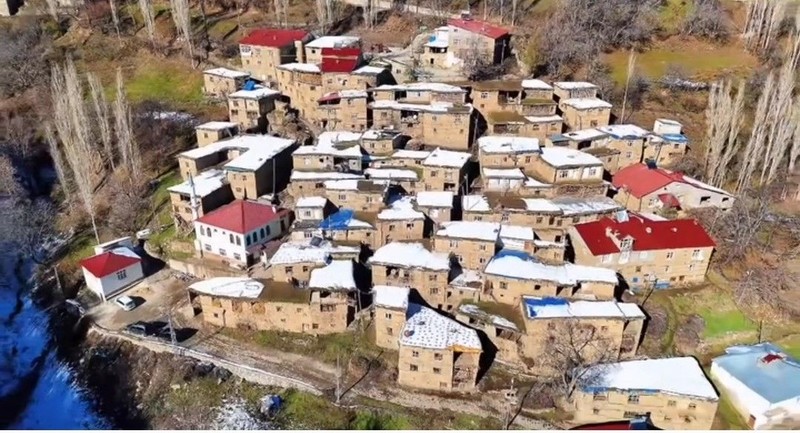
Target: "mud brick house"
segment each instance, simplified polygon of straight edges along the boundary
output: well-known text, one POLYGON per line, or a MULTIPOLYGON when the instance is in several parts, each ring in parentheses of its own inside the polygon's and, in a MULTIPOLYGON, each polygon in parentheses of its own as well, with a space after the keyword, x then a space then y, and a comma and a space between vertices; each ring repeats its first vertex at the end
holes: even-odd
POLYGON ((373 160, 371 165, 376 168, 388 168, 393 167, 397 168, 412 167, 422 169, 423 161, 429 157, 431 153, 430 151, 417 150, 399 149, 387 157, 376 158, 373 160))
POLYGON ((278 79, 277 67, 282 64, 304 61, 303 44, 309 42, 312 37, 306 30, 292 29, 279 29, 263 28, 251 31, 246 37, 239 41, 242 68, 256 79, 269 83, 275 83, 278 79))
POLYGON ((627 419, 648 415, 653 425, 659 429, 670 430, 707 430, 712 428, 719 401, 717 393, 697 361, 691 357, 635 360, 594 366, 583 372, 581 381, 574 395, 574 419, 579 422, 594 423, 627 419))
POLYGON ((494 64, 499 64, 509 57, 511 49, 510 45, 511 35, 507 29, 486 22, 467 17, 460 19, 448 19, 447 25, 449 32, 447 52, 463 62, 469 63, 473 59, 484 61, 489 61, 494 64))
POLYGON ((454 57, 453 52, 448 52, 449 44, 449 38, 450 30, 447 26, 437 27, 434 33, 423 46, 424 50, 422 57, 422 63, 427 66, 433 66, 441 68, 448 68, 456 65, 461 60, 454 57))
POLYGON ((359 142, 361 134, 347 131, 327 131, 318 135, 316 144, 309 146, 300 146, 292 152, 293 167, 298 170, 334 171, 341 169, 347 172, 362 172, 362 152, 359 142))
POLYGON ((523 370, 527 368, 521 356, 520 344, 525 331, 524 324, 518 307, 490 302, 481 302, 479 303, 463 303, 455 313, 456 320, 484 333, 497 350, 495 359, 523 370))
POLYGON ((234 200, 232 190, 224 171, 215 169, 210 169, 179 184, 168 188, 174 221, 177 226, 191 223, 196 219, 234 200))
POLYGON ((624 168, 614 175, 612 183, 617 190, 614 200, 632 211, 652 213, 667 209, 685 210, 712 207, 726 210, 732 208, 734 197, 723 190, 704 183, 680 173, 654 167, 647 164, 639 163, 624 168))
POLYGON ((470 95, 475 107, 483 114, 497 112, 513 112, 521 115, 538 116, 555 114, 557 105, 553 98, 553 88, 548 84, 540 80, 531 79, 519 81, 498 80, 477 82, 465 84, 472 89, 470 95))
POLYGON ((660 166, 670 165, 678 161, 687 153, 689 141, 682 131, 682 124, 674 120, 666 119, 655 119, 652 135, 648 135, 645 145, 642 162, 647 162, 651 161, 660 166))
POLYGON ((500 227, 498 223, 471 221, 453 221, 441 224, 434 237, 434 250, 444 254, 453 254, 458 263, 465 269, 482 270, 494 254, 499 245, 499 235, 500 227))
POLYGON ((323 85, 323 74, 319 65, 307 63, 284 63, 277 68, 278 80, 278 88, 283 95, 289 98, 291 107, 295 110, 300 117, 317 125, 321 119, 318 108, 320 100, 327 92, 323 85))
POLYGON ((280 93, 275 90, 260 86, 255 86, 251 89, 244 89, 228 94, 228 103, 229 117, 232 122, 236 122, 240 130, 251 130, 266 131, 268 127, 267 115, 275 110, 275 102, 280 93))
POLYGON ((538 159, 541 153, 538 139, 512 136, 483 136, 478 139, 479 156, 478 157, 481 168, 520 168, 526 175, 530 175, 534 174, 533 167, 534 161, 538 159))
POLYGON ((487 192, 516 193, 523 187, 528 177, 524 174, 520 168, 499 168, 481 167, 481 186, 482 190, 487 192))
POLYGON ((317 233, 325 239, 331 240, 337 243, 342 243, 368 246, 373 249, 377 247, 379 241, 375 224, 374 214, 356 212, 351 209, 341 208, 336 212, 330 215, 320 223, 317 233))
POLYGON ((406 143, 405 137, 398 131, 383 129, 371 129, 362 133, 361 141, 361 145, 366 152, 371 155, 381 155, 386 156, 390 155, 397 149, 406 143))
POLYGON ((659 289, 683 285, 700 283, 704 280, 715 244, 703 227, 695 219, 661 220, 653 220, 636 213, 619 212, 616 217, 608 217, 595 221, 575 225, 569 229, 570 242, 574 251, 575 263, 612 269, 618 272, 624 279, 626 284, 635 289, 654 287, 659 289))
POLYGON ((306 230, 318 227, 321 222, 331 213, 335 210, 335 206, 331 205, 325 197, 318 197, 312 196, 310 197, 301 197, 296 200, 294 207, 295 220, 292 225, 291 231, 303 231, 306 236, 312 236, 312 233, 306 230))
POLYGON ((360 253, 360 248, 351 246, 335 245, 331 242, 317 238, 291 241, 281 244, 277 251, 266 262, 272 267, 272 278, 279 282, 288 282, 303 286, 307 286, 311 278, 312 271, 327 265, 335 258, 339 260, 348 259, 357 259, 360 253))
MULTIPOLYGON (((189 286, 189 297, 192 310, 195 315, 202 314, 205 322, 215 326, 244 329, 280 331, 318 335, 345 332, 354 308, 353 303, 347 290, 315 289, 300 288, 288 283, 269 280, 257 280, 246 278, 218 277, 194 283, 189 286)), ((346 278, 345 274, 338 278, 346 278)))
POLYGON ((599 159, 587 153, 573 149, 558 147, 547 147, 541 149, 540 157, 534 160, 531 169, 533 177, 542 182, 554 184, 597 184, 603 182, 603 164, 599 159))
POLYGON ((196 238, 195 246, 202 257, 210 256, 215 257, 234 266, 247 267, 259 260, 264 246, 268 242, 273 239, 280 238, 289 229, 291 215, 289 210, 279 209, 274 206, 243 200, 237 200, 233 202, 208 213, 194 221, 194 226, 196 238))
POLYGON ((531 369, 542 374, 553 373, 553 366, 547 364, 546 355, 555 346, 569 346, 577 344, 572 350, 580 350, 584 359, 607 359, 609 354, 617 355, 621 359, 629 359, 635 356, 641 339, 644 322, 646 317, 643 311, 634 303, 625 303, 614 301, 597 301, 569 300, 564 298, 524 296, 520 305, 523 313, 526 332, 521 341, 521 350, 531 369))
MULTIPOLYGON (((310 170, 295 169, 291 171, 289 191, 294 198, 306 196, 327 196, 325 183, 331 181, 338 181, 351 180, 355 181, 364 179, 364 176, 359 174, 334 171, 318 170, 320 171, 310 170)), ((332 202, 338 205, 338 202, 329 197, 332 202)))
POLYGON ((435 229, 440 224, 452 220, 452 213, 454 206, 454 192, 450 191, 420 191, 415 195, 416 208, 422 211, 432 222, 435 229))
POLYGON ((410 288, 406 287, 375 285, 372 290, 373 298, 376 344, 379 347, 394 350, 399 350, 399 339, 406 320, 406 311, 408 307, 410 288))
POLYGON ((420 180, 420 175, 423 170, 415 169, 385 168, 367 168, 364 172, 367 178, 375 182, 384 183, 393 186, 398 186, 404 190, 407 194, 413 194, 419 189, 421 189, 420 180))
POLYGON ((576 98, 598 98, 598 87, 592 83, 586 82, 555 82, 553 85, 553 92, 557 101, 576 98))
POLYGON ((556 265, 544 263, 540 260, 524 252, 503 249, 492 258, 484 269, 485 281, 485 294, 500 303, 518 305, 524 296, 553 297, 592 300, 614 300, 618 280, 615 272, 608 269, 564 263, 556 265))
POLYGON ((559 100, 558 106, 565 125, 571 130, 578 130, 609 125, 612 104, 597 98, 568 98, 559 100))
POLYGON ((359 211, 375 213, 381 210, 386 202, 388 194, 388 186, 384 183, 367 180, 353 179, 346 180, 329 180, 324 182, 325 193, 329 200, 337 206, 349 208, 359 211))
POLYGON ((238 133, 238 124, 233 122, 221 121, 212 121, 197 126, 195 127, 197 144, 199 148, 212 143, 236 136, 238 133))
POLYGON ((360 38, 355 36, 322 36, 305 44, 305 60, 307 63, 318 64, 322 63, 323 55, 322 53, 323 49, 336 48, 359 48, 361 44, 360 38))
POLYGON ((449 254, 429 251, 423 242, 392 242, 377 249, 369 261, 372 271, 372 280, 374 285, 387 285, 413 288, 427 304, 439 309, 451 309, 461 301, 454 296, 448 297, 446 289, 450 270, 449 254))
POLYGON ((203 91, 206 96, 217 98, 224 98, 229 94, 241 89, 244 85, 246 80, 250 77, 250 73, 223 68, 206 69, 203 73, 204 82, 203 91))
POLYGON ((368 95, 366 91, 360 90, 340 90, 324 94, 318 101, 318 109, 319 124, 320 128, 327 130, 333 130, 337 129, 348 128, 353 131, 364 131, 369 128, 370 122, 368 108, 368 95))
POLYGON ((196 176, 203 170, 217 167, 223 169, 230 184, 235 198, 240 199, 250 198, 254 199, 268 193, 273 193, 286 183, 291 165, 291 154, 296 144, 294 140, 265 135, 246 135, 237 136, 178 154, 178 162, 181 175, 185 181, 191 176, 196 176))
POLYGON ((424 236, 425 220, 425 214, 415 209, 415 205, 412 198, 408 196, 397 199, 390 203, 388 207, 377 214, 376 222, 376 226, 378 233, 378 243, 374 246, 378 247, 395 241, 422 240, 424 236))
POLYGON ((519 135, 526 137, 537 138, 543 142, 549 136, 562 133, 563 127, 563 120, 561 116, 553 114, 551 115, 526 116, 524 126, 519 130, 519 135))
POLYGON ((500 247, 504 249, 516 250, 531 255, 544 262, 560 264, 564 261, 565 251, 565 244, 561 242, 542 241, 531 227, 506 224, 501 224, 499 235, 500 247))
POLYGON ((437 148, 422 162, 422 171, 423 187, 425 191, 452 191, 459 192, 468 184, 467 173, 468 164, 472 155, 470 153, 453 151, 437 148))
POLYGON ((615 125, 603 126, 596 128, 601 132, 605 133, 606 137, 601 141, 605 142, 600 146, 615 150, 619 152, 617 167, 606 167, 612 174, 621 169, 630 165, 641 162, 644 150, 646 140, 650 132, 635 125, 627 124, 622 125, 615 125))

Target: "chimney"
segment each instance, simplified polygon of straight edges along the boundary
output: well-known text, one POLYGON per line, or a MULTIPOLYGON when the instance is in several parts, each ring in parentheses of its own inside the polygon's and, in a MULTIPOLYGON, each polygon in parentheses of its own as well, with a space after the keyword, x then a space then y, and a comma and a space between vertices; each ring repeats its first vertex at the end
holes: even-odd
POLYGON ((606 227, 605 230, 605 236, 609 238, 613 238, 614 236, 613 231, 611 227, 606 227))
POLYGON ((647 234, 651 234, 652 232, 652 228, 650 227, 646 227, 645 230, 647 234))

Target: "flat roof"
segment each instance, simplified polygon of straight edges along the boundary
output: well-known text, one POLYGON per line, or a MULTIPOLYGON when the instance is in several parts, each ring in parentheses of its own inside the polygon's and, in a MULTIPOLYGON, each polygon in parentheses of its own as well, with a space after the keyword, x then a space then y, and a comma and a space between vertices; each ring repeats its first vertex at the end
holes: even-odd
POLYGON ((276 90, 261 86, 257 86, 252 90, 239 90, 228 95, 229 98, 261 99, 267 97, 278 95, 281 93, 276 90))
POLYGON ((309 48, 328 48, 347 47, 351 47, 359 44, 360 38, 356 36, 322 36, 304 45, 309 48))
POLYGON ((409 302, 407 313, 406 322, 399 340, 400 345, 432 349, 451 349, 459 351, 465 350, 474 351, 482 351, 482 346, 477 331, 443 315, 430 308, 409 302))
POLYGON ((352 260, 333 260, 323 267, 317 268, 311 271, 308 287, 312 289, 346 290, 350 291, 358 289, 354 277, 354 268, 352 260))
POLYGON ((646 316, 636 304, 629 303, 623 308, 624 303, 620 303, 616 301, 571 301, 563 298, 551 297, 542 298, 523 296, 523 307, 528 320, 577 317, 594 318, 644 319, 646 316))
POLYGON ((218 190, 228 184, 224 170, 212 169, 200 173, 192 178, 177 185, 168 188, 168 192, 173 192, 178 194, 190 196, 193 192, 198 197, 204 197, 218 190))
POLYGON ((442 271, 447 271, 451 268, 448 254, 432 252, 425 248, 424 244, 419 242, 399 242, 395 241, 378 248, 369 260, 370 263, 374 263, 392 266, 412 267, 419 268, 442 271))
POLYGON ((506 154, 540 152, 539 139, 535 138, 514 136, 485 136, 478 139, 478 145, 481 152, 491 153, 506 154))
POLYGON ((221 67, 220 68, 216 68, 205 70, 202 73, 227 78, 245 78, 250 76, 250 74, 246 72, 239 71, 221 67))
POLYGON ((295 144, 295 140, 276 137, 269 135, 254 135, 246 134, 219 141, 181 153, 179 156, 192 159, 199 159, 220 152, 231 150, 239 150, 241 154, 224 165, 225 169, 237 169, 249 171, 256 170, 272 158, 295 144))
POLYGON ((233 122, 223 121, 211 121, 199 125, 195 127, 195 129, 206 130, 222 130, 238 126, 237 123, 233 122))
POLYGON ((437 148, 430 153, 428 157, 421 163, 426 166, 434 166, 454 168, 461 168, 468 162, 472 155, 470 153, 447 150, 439 148, 437 148))
POLYGON ((612 104, 598 98, 571 98, 560 101, 562 104, 570 106, 580 110, 587 109, 596 109, 605 108, 609 109, 612 108, 612 104))
POLYGON ((541 281, 548 281, 555 282, 560 285, 573 286, 585 282, 596 282, 617 285, 618 279, 615 271, 610 269, 566 263, 559 265, 551 265, 543 263, 536 258, 522 252, 504 249, 489 261, 484 271, 487 274, 522 280, 541 281))
POLYGON ((408 306, 408 299, 411 288, 405 287, 379 285, 375 285, 372 289, 374 296, 373 302, 377 306, 405 310, 408 306))
POLYGON ((696 359, 689 357, 635 360, 592 366, 582 376, 592 378, 589 384, 582 386, 585 391, 594 392, 603 392, 609 390, 617 390, 633 392, 638 391, 646 393, 658 392, 668 394, 702 398, 717 401, 718 397, 714 387, 710 382, 696 359))
POLYGON ((594 156, 576 149, 560 147, 547 147, 541 149, 541 158, 550 165, 554 167, 591 166, 602 166, 603 162, 594 156))
POLYGON ((436 237, 443 237, 461 239, 470 239, 495 242, 497 240, 500 229, 500 224, 498 223, 479 221, 451 221, 442 223, 439 230, 436 231, 436 237))

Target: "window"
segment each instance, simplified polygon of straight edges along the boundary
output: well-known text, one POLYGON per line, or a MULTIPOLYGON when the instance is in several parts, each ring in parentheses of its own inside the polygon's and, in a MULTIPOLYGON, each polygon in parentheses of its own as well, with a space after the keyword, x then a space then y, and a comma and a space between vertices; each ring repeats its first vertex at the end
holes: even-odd
POLYGON ((612 262, 613 258, 613 255, 611 254, 604 254, 601 259, 601 263, 608 263, 612 262))
POLYGON ((319 328, 319 324, 313 323, 312 325, 312 329, 317 329, 319 328))
POLYGON ((291 266, 287 266, 286 268, 285 266, 285 273, 292 273, 293 269, 291 266))
POLYGON ((672 418, 668 415, 665 415, 664 417, 664 421, 671 421, 672 418))
POLYGON ((412 352, 412 357, 419 357, 419 352, 415 350, 413 351, 412 352))
POLYGON ((238 246, 241 246, 242 241, 242 237, 240 236, 236 236, 235 238, 237 247, 238 246))
POLYGON ((262 228, 260 230, 260 235, 261 239, 264 239, 265 237, 265 230, 266 229, 262 228))
POLYGON ((393 329, 391 327, 387 327, 386 330, 387 334, 389 335, 393 335, 393 329))
POLYGON ((451 240, 449 244, 450 244, 450 248, 456 248, 458 247, 458 243, 457 241, 453 241, 451 240))
POLYGON ((251 238, 249 234, 245 236, 245 245, 248 246, 251 244, 251 238))
POLYGON ((700 249, 694 249, 692 253, 692 260, 701 260, 703 259, 702 252, 700 249))
POLYGON ((443 355, 439 353, 435 353, 434 355, 434 359, 437 360, 443 360, 443 355))
POLYGON ((127 278, 126 270, 122 269, 124 270, 117 271, 116 274, 118 280, 122 280, 127 278))
POLYGON ((696 408, 696 404, 694 403, 689 403, 688 405, 688 409, 691 410, 695 410, 696 408))
POLYGON ((234 235, 233 234, 229 234, 229 243, 233 244, 235 242, 234 238, 234 235))
POLYGON ((479 244, 479 250, 484 251, 486 250, 486 245, 481 244, 480 246, 479 244))
POLYGON ((418 371, 418 366, 414 364, 410 364, 410 368, 409 369, 414 372, 418 371))
POLYGON ((675 407, 677 403, 675 400, 669 400, 667 404, 668 407, 675 407))
POLYGON ((600 410, 595 408, 593 410, 593 415, 598 415, 600 412, 600 410))
POLYGON ((437 281, 438 277, 438 275, 434 275, 436 274, 432 275, 429 275, 429 281, 437 281))
POLYGON ((433 170, 430 172, 430 176, 433 177, 437 177, 437 171, 433 170))
POLYGON ((635 271, 636 273, 637 271, 637 273, 642 271, 642 267, 640 266, 636 266, 635 271))
POLYGON ((674 252, 667 252, 666 255, 666 260, 672 260, 674 256, 674 252))
POLYGON ((211 251, 211 246, 208 244, 204 244, 204 249, 207 251, 211 251))
POLYGON ((638 417, 638 413, 630 411, 625 411, 623 417, 627 419, 630 419, 638 417))
POLYGON ((433 369, 433 373, 436 374, 441 374, 441 368, 435 367, 433 369))
POLYGON ((241 260, 241 255, 238 253, 234 253, 233 255, 234 259, 239 260, 241 260))
POLYGON ((603 401, 607 400, 607 396, 608 395, 604 394, 595 393, 593 396, 593 401, 603 401))
POLYGON ((282 307, 281 306, 277 306, 279 307, 276 307, 276 312, 280 312, 282 311, 282 307))
POLYGON ((439 293, 439 289, 437 288, 431 288, 430 290, 430 294, 435 295, 439 293))
POLYGON ((564 179, 562 178, 567 178, 569 175, 569 171, 565 170, 561 170, 559 171, 558 172, 558 177, 564 179))
POLYGON ((549 322, 548 325, 548 330, 555 330, 556 328, 556 323, 554 322, 549 322))
POLYGON ((628 403, 634 404, 638 404, 639 402, 639 395, 637 394, 630 394, 628 397, 628 403))
POLYGON ((535 285, 534 286, 534 291, 538 291, 541 290, 541 285, 537 285, 539 284, 535 285))
POLYGON ((500 282, 499 286, 501 290, 502 289, 507 289, 507 283, 505 282, 500 282))
POLYGON ((226 250, 221 248, 219 250, 219 255, 226 256, 226 250))

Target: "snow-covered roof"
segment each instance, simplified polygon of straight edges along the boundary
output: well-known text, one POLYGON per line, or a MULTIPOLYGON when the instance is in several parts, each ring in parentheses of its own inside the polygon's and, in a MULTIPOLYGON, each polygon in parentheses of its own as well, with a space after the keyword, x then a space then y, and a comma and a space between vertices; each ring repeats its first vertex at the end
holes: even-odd
POLYGON ((281 138, 268 135, 254 135, 246 134, 219 141, 181 153, 180 156, 193 159, 197 159, 220 152, 236 149, 240 151, 239 155, 224 165, 225 169, 255 170, 259 168, 272 158, 294 144, 294 140, 281 138))
POLYGON ((342 157, 358 158, 362 156, 362 152, 359 143, 361 134, 347 131, 326 131, 317 136, 317 143, 309 146, 299 146, 293 153, 293 155, 328 155, 342 157), (353 144, 345 148, 340 148, 336 146, 349 143, 353 144))
POLYGON ((430 156, 432 152, 428 151, 410 150, 401 149, 394 152, 391 156, 392 158, 405 159, 416 159, 423 160, 430 156))
POLYGON ((363 175, 331 171, 303 171, 293 170, 290 179, 291 181, 300 180, 353 180, 364 179, 363 175))
POLYGON ((633 306, 625 307, 625 311, 619 306, 624 304, 616 301, 570 301, 563 298, 550 297, 544 298, 524 296, 523 299, 525 314, 528 319, 584 317, 589 318, 622 318, 620 319, 640 318, 644 319, 645 315, 636 304, 629 304, 633 306))
POLYGON ((582 386, 586 392, 601 392, 610 389, 628 391, 656 392, 714 400, 718 400, 718 396, 713 386, 706 377, 702 368, 694 357, 677 357, 673 358, 636 360, 607 364, 601 364, 590 367, 582 376, 587 378, 588 383, 582 386))
POLYGON ((218 296, 257 299, 265 287, 262 283, 253 279, 245 277, 216 277, 191 284, 188 288, 194 291, 203 293, 214 296, 218 296))
POLYGON ((481 212, 489 212, 492 210, 487 199, 482 195, 466 195, 462 197, 462 209, 466 211, 481 212))
POLYGON ((483 277, 482 273, 476 270, 466 269, 462 268, 460 273, 451 280, 447 285, 463 290, 479 290, 483 284, 483 277))
POLYGON ((441 224, 440 229, 436 231, 436 236, 442 237, 466 239, 473 239, 493 242, 497 240, 500 229, 499 223, 479 221, 452 221, 441 224))
POLYGON ((569 90, 583 89, 587 89, 598 88, 595 84, 587 82, 573 81, 569 81, 567 82, 554 82, 554 86, 564 89, 569 90))
POLYGON ((363 98, 367 98, 368 96, 367 92, 362 90, 338 90, 340 91, 329 92, 324 94, 318 101, 323 101, 335 99, 344 99, 363 98))
POLYGON ((199 125, 195 127, 195 129, 204 130, 211 130, 218 131, 238 126, 235 122, 219 121, 211 121, 199 125))
POLYGON ((285 64, 281 64, 277 66, 278 68, 293 71, 312 73, 320 73, 321 71, 318 65, 314 64, 304 63, 287 63, 285 64))
POLYGON ((562 104, 570 106, 580 110, 593 109, 608 108, 608 109, 612 108, 612 104, 598 98, 571 98, 560 101, 562 104))
POLYGON ((611 125, 599 127, 596 129, 611 136, 618 139, 645 138, 650 132, 636 125, 630 124, 623 124, 619 125, 611 125))
POLYGON ((602 196, 582 198, 565 196, 553 199, 552 203, 559 207, 563 215, 567 216, 571 216, 583 214, 600 213, 606 213, 623 209, 622 206, 611 198, 602 196))
POLYGON ((312 240, 294 241, 283 243, 269 260, 271 265, 281 265, 301 263, 328 264, 331 253, 359 253, 361 248, 346 246, 334 246, 331 242, 317 239, 313 241, 312 240))
POLYGON ((350 74, 355 75, 376 75, 381 73, 387 69, 383 67, 373 66, 368 65, 362 67, 355 70, 350 74))
POLYGON ((444 316, 430 308, 409 302, 406 321, 399 341, 400 345, 432 349, 447 349, 480 351, 482 348, 480 340, 476 331, 454 320, 444 316))
POLYGON ((220 67, 221 68, 216 68, 205 70, 203 74, 207 74, 227 78, 243 78, 251 76, 249 73, 220 67))
POLYGON ((380 220, 418 220, 426 218, 424 214, 414 209, 414 205, 412 197, 406 196, 392 202, 387 209, 383 209, 376 217, 380 220))
POLYGON ((357 288, 354 277, 353 264, 352 260, 333 260, 324 267, 313 269, 311 272, 308 287, 314 289, 351 290, 356 290, 357 288))
POLYGON ((327 203, 327 198, 323 197, 315 196, 310 197, 302 197, 297 200, 295 207, 315 207, 324 208, 327 203))
POLYGON ((410 291, 410 288, 406 287, 388 286, 382 285, 375 285, 372 290, 374 294, 373 303, 377 306, 385 307, 387 308, 406 309, 408 305, 408 299, 410 291))
POLYGON ((280 94, 279 91, 262 86, 255 86, 257 87, 251 90, 239 90, 228 95, 229 98, 260 99, 280 94))
POLYGON ((460 87, 443 83, 425 82, 417 82, 411 83, 389 85, 382 85, 372 89, 372 91, 402 91, 423 92, 446 93, 466 93, 466 90, 460 87))
POLYGON ((607 134, 595 128, 591 128, 587 129, 569 132, 562 134, 572 140, 577 141, 581 141, 594 140, 608 136, 607 134))
POLYGON ((462 168, 471 157, 470 153, 446 150, 437 147, 423 162, 423 165, 428 166, 436 166, 454 168, 462 168))
POLYGON ((370 263, 375 263, 393 266, 411 267, 415 267, 433 270, 449 270, 449 257, 445 254, 428 251, 422 243, 410 242, 392 242, 378 249, 369 260, 370 263))
POLYGON ((204 197, 221 188, 228 183, 226 176, 223 170, 211 169, 201 173, 194 177, 177 185, 168 188, 168 191, 184 195, 190 196, 194 189, 194 194, 198 197, 204 197), (192 189, 192 182, 194 186, 192 189))
POLYGON ((541 158, 550 165, 554 167, 585 166, 602 166, 602 161, 596 157, 582 151, 563 147, 547 147, 542 149, 541 158))
POLYGON ((522 199, 525 204, 527 210, 533 212, 561 212, 561 208, 551 201, 553 200, 541 198, 524 198, 522 199))
POLYGON ((479 317, 485 320, 492 322, 493 325, 499 327, 519 331, 518 327, 511 321, 501 316, 487 313, 478 306, 473 304, 464 304, 459 307, 459 311, 470 316, 479 317))
POLYGON ((495 178, 518 179, 524 179, 527 177, 520 168, 495 168, 483 167, 482 170, 482 176, 488 178, 495 178))
POLYGON ((616 272, 610 269, 565 263, 561 265, 551 265, 545 264, 525 253, 514 251, 502 250, 490 260, 483 273, 510 278, 526 280, 551 281, 561 285, 574 286, 583 282, 596 282, 612 284, 616 285, 618 281, 616 272))
POLYGON ((525 226, 509 225, 501 225, 499 235, 501 239, 508 238, 508 239, 525 240, 531 241, 535 240, 535 235, 534 231, 532 227, 525 226))
POLYGON ((358 45, 360 38, 353 36, 322 36, 306 44, 306 47, 311 48, 331 48, 352 47, 358 45))
POLYGON ((550 188, 554 187, 554 185, 549 183, 542 182, 532 177, 528 176, 524 182, 524 186, 528 188, 550 188))
POLYGON ((538 139, 534 138, 513 136, 486 136, 478 138, 478 145, 481 152, 491 153, 508 154, 539 152, 540 148, 538 139))
POLYGON ((540 90, 552 90, 553 88, 552 86, 544 81, 537 79, 527 79, 522 81, 522 85, 523 89, 540 90))
POLYGON ((535 123, 555 122, 559 122, 564 121, 562 117, 558 115, 550 115, 546 116, 525 116, 525 118, 528 122, 535 123))
POLYGON ((446 113, 456 108, 460 111, 468 112, 472 112, 472 104, 459 104, 457 107, 453 102, 435 101, 428 104, 410 103, 405 103, 393 100, 376 100, 371 103, 371 107, 374 109, 380 109, 384 108, 398 110, 417 112, 446 113))
POLYGON ((407 180, 416 181, 420 179, 416 171, 411 170, 388 168, 369 168, 365 170, 365 174, 371 179, 386 180, 407 180))
POLYGON ((427 207, 452 208, 454 205, 453 201, 454 197, 454 193, 451 191, 420 191, 416 193, 415 199, 418 206, 427 207))

